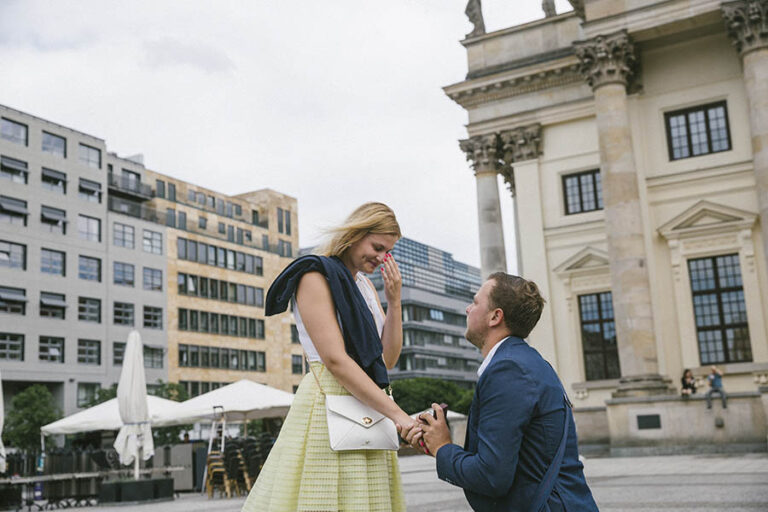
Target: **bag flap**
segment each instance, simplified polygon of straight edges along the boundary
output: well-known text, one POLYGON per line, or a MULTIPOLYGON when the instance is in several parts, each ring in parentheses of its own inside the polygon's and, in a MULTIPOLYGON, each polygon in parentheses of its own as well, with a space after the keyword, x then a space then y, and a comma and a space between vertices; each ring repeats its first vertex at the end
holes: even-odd
POLYGON ((366 428, 370 428, 386 417, 377 411, 359 401, 358 399, 350 395, 326 395, 326 407, 328 411, 341 416, 366 428))

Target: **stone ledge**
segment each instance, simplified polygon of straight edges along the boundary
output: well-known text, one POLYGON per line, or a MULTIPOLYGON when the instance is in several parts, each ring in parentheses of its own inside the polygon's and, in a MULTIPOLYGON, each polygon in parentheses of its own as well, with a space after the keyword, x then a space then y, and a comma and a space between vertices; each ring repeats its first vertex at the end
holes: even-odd
MULTIPOLYGON (((640 403, 673 402, 706 401, 704 394, 696 394, 684 399, 679 395, 659 395, 640 397, 632 397, 616 398, 610 399, 605 402, 607 406, 614 405, 640 403)), ((753 398, 760 397, 761 393, 757 391, 741 392, 736 392, 728 393, 726 389, 727 396, 729 401, 733 399, 744 398, 753 398)), ((719 394, 712 399, 719 400, 719 394)))
POLYGON ((580 413, 584 413, 605 412, 608 408, 604 406, 593 406, 591 407, 574 407, 572 410, 574 414, 580 413))

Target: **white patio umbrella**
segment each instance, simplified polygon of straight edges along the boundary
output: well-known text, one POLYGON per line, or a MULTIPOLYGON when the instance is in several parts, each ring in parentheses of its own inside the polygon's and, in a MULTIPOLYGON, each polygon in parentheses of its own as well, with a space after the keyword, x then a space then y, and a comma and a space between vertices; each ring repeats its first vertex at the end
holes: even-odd
POLYGON ((124 354, 123 366, 117 389, 118 406, 123 425, 120 430, 115 441, 114 446, 120 457, 121 464, 129 464, 135 460, 135 478, 139 479, 139 457, 143 456, 144 461, 150 458, 154 455, 154 445, 152 437, 147 401, 146 383, 143 359, 143 346, 138 332, 134 330, 129 334, 124 354))
MULTIPOLYGON (((4 400, 2 388, 2 378, 0 374, 0 435, 4 427, 4 400)), ((5 473, 6 469, 6 455, 5 448, 3 444, 1 436, 0 437, 0 473, 5 473)))
MULTIPOLYGON (((120 415, 117 397, 101 403, 41 427, 42 435, 70 434, 101 430, 119 430, 123 425, 120 415)), ((159 422, 163 422, 168 417, 172 417, 175 411, 181 403, 159 397, 148 395, 147 400, 148 411, 151 424, 155 425, 159 422)))

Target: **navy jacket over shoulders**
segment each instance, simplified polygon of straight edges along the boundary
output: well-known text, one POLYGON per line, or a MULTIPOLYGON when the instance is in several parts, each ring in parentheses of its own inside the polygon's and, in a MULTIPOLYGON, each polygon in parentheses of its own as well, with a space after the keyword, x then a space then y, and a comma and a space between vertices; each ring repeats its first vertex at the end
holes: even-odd
POLYGON ((389 384, 387 369, 382 358, 383 346, 373 317, 352 275, 339 258, 311 255, 307 255, 298 258, 282 271, 269 288, 265 303, 265 312, 268 317, 285 311, 299 284, 301 277, 308 272, 319 272, 324 275, 329 285, 333 301, 340 320, 346 351, 379 387, 384 388, 389 384))
POLYGON ((576 433, 571 410, 566 404, 565 393, 556 373, 537 351, 520 338, 510 337, 504 340, 478 381, 468 420, 465 449, 453 444, 442 446, 436 456, 438 477, 462 488, 474 511, 515 511, 528 512, 539 484, 557 451, 563 434, 564 414, 569 414, 568 433, 563 461, 552 492, 542 510, 591 512, 598 510, 584 477, 583 466, 579 460, 576 433))

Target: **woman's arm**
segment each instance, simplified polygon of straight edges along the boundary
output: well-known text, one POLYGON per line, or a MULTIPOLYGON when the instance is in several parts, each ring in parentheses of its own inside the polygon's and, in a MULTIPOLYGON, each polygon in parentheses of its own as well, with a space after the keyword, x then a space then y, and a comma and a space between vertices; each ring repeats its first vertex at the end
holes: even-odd
POLYGON ((305 327, 324 364, 342 386, 358 399, 407 429, 412 428, 416 422, 409 416, 392 400, 388 398, 351 357, 345 352, 343 336, 337 320, 330 289, 323 275, 316 272, 309 272, 302 277, 296 294, 296 304, 305 327))
MULTIPOLYGON (((402 311, 401 302, 401 291, 402 281, 398 266, 392 255, 388 254, 380 270, 383 279, 385 294, 388 305, 381 337, 384 361, 388 369, 394 368, 399 358, 403 343, 402 311)), ((374 292, 380 310, 384 313, 381 303, 373 285, 366 276, 366 281, 374 292)))

